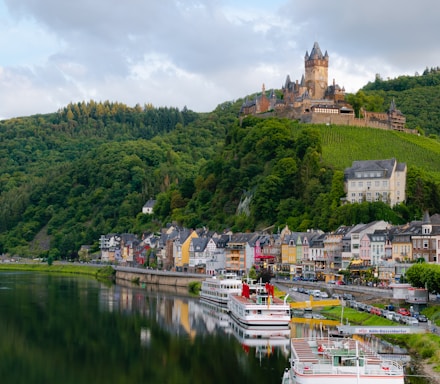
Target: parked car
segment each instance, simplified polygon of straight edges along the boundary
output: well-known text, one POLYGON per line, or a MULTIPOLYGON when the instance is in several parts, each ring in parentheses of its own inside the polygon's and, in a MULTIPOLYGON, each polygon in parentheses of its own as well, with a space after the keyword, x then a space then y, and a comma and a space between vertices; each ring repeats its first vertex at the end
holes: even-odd
POLYGON ((380 316, 382 315, 382 311, 378 308, 374 307, 372 307, 370 311, 371 314, 374 314, 380 316))
POLYGON ((427 322, 428 320, 428 319, 425 315, 421 314, 420 313, 417 317, 418 322, 427 322))
POLYGON ((411 316, 411 314, 409 310, 405 308, 399 308, 399 311, 398 309, 397 313, 402 315, 403 316, 411 316))
POLYGON ((405 323, 408 325, 418 325, 419 323, 419 322, 416 318, 409 316, 404 316, 403 318, 405 323))
POLYGON ((386 314, 386 318, 390 320, 394 320, 396 313, 395 311, 388 311, 387 316, 386 314))
POLYGON ((348 293, 344 293, 343 295, 343 299, 346 300, 354 300, 354 296, 353 295, 348 293))
POLYGON ((344 281, 340 280, 339 280, 334 283, 337 285, 346 285, 344 281))
POLYGON ((329 296, 327 292, 323 291, 320 293, 320 297, 323 298, 329 298, 329 296))

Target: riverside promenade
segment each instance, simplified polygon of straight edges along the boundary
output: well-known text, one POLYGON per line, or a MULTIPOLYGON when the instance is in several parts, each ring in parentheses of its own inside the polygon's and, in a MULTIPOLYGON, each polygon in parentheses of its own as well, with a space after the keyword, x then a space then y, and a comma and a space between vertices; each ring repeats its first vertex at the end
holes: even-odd
POLYGON ((194 282, 201 282, 210 276, 209 275, 182 272, 162 271, 162 270, 128 267, 115 266, 114 268, 116 272, 116 279, 118 279, 132 282, 135 281, 140 284, 150 284, 177 287, 188 287, 189 283, 194 282))

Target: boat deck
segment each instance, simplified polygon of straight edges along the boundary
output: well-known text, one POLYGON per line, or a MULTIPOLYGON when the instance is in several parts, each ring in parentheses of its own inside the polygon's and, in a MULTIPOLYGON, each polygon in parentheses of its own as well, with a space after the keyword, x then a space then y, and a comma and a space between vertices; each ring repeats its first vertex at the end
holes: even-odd
POLYGON ((309 362, 318 363, 319 361, 317 354, 313 351, 311 347, 307 341, 303 339, 292 339, 291 344, 292 342, 292 354, 294 354, 294 358, 302 362, 309 362))
POLYGON ((291 347, 292 359, 302 366, 320 366, 321 370, 325 366, 341 369, 358 364, 365 369, 380 369, 389 374, 398 374, 403 368, 397 364, 398 363, 383 359, 365 344, 349 338, 322 338, 313 340, 305 339, 291 339, 291 347))
MULTIPOLYGON (((234 295, 234 298, 238 301, 243 304, 268 305, 266 301, 259 302, 258 300, 258 296, 252 295, 248 298, 241 295, 234 295)), ((284 301, 279 298, 275 297, 271 297, 269 305, 274 304, 279 305, 284 304, 284 301)))

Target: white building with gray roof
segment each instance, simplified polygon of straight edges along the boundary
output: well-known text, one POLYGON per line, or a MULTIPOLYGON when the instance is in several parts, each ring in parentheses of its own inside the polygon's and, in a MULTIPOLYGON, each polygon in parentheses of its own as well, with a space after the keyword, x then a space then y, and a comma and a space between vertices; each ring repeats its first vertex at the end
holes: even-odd
POLYGON ((405 193, 406 187, 406 181, 407 167, 405 163, 400 163, 394 159, 381 160, 354 161, 351 168, 345 169, 344 175, 346 195, 346 201, 350 203, 356 203, 382 201, 392 206, 405 201, 406 197, 405 193))

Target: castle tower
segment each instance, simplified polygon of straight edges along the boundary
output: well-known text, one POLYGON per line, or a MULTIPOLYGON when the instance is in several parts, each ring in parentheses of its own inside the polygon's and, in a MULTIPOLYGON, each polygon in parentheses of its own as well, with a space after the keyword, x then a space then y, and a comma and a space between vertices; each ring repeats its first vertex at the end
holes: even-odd
POLYGON ((305 84, 312 99, 323 99, 328 87, 328 73, 329 57, 327 51, 323 55, 317 42, 315 42, 310 55, 306 51, 305 58, 305 84))

